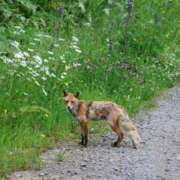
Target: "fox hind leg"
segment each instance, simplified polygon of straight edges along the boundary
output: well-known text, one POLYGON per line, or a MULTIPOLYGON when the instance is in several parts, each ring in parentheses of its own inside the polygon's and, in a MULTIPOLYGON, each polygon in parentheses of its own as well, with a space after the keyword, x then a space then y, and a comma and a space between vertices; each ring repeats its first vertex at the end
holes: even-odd
POLYGON ((115 147, 119 146, 122 141, 124 137, 124 135, 121 129, 122 128, 117 127, 117 129, 115 131, 118 136, 117 140, 113 143, 114 148, 115 147))
POLYGON ((119 126, 119 122, 118 118, 116 119, 110 119, 112 118, 108 119, 108 123, 113 131, 117 134, 118 138, 117 139, 112 145, 114 147, 115 147, 119 146, 124 137, 123 131, 122 130, 119 126))

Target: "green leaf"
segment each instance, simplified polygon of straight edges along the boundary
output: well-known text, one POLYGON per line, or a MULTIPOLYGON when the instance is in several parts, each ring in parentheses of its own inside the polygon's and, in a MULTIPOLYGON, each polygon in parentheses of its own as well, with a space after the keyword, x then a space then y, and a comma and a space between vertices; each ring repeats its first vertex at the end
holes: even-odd
POLYGON ((20 108, 21 113, 28 113, 39 112, 43 112, 48 115, 50 115, 50 111, 47 109, 43 107, 34 105, 32 106, 25 106, 20 108))
POLYGON ((79 1, 78 7, 79 5, 80 8, 82 13, 85 13, 86 11, 85 5, 84 5, 82 1, 79 1))

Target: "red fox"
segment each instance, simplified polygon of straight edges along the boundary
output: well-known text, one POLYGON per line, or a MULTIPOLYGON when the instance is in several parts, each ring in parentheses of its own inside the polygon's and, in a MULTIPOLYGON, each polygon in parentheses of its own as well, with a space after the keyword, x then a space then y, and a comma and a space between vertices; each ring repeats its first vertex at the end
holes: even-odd
POLYGON ((103 119, 107 121, 107 122, 115 133, 116 133, 118 137, 116 141, 112 144, 114 147, 119 146, 119 145, 123 139, 125 133, 131 140, 134 148, 137 148, 137 146, 140 142, 140 136, 137 129, 129 119, 129 118, 126 112, 118 105, 112 102, 106 101, 91 101, 87 102, 82 100, 80 100, 80 93, 78 92, 74 94, 69 92, 64 91, 64 99, 66 106, 67 110, 79 121, 81 129, 81 144, 85 146, 87 146, 88 140, 88 120, 99 120, 103 119))

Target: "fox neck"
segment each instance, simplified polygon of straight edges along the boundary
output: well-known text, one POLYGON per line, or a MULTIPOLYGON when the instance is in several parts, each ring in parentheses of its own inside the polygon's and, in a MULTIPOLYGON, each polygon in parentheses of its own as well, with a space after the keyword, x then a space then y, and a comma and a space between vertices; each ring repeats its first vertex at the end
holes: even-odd
POLYGON ((75 103, 77 104, 70 110, 70 112, 73 116, 77 116, 80 108, 81 102, 82 101, 79 101, 75 103))

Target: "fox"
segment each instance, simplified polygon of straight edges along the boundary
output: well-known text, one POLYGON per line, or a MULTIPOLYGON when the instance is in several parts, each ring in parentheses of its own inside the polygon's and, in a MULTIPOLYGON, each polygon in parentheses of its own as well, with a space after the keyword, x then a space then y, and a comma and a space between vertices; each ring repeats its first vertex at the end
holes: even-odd
POLYGON ((141 140, 137 127, 133 124, 128 115, 126 111, 119 105, 113 102, 109 101, 85 101, 80 99, 80 93, 78 92, 74 93, 70 92, 66 92, 64 89, 63 93, 65 105, 67 110, 79 121, 81 132, 81 140, 80 144, 86 147, 88 143, 88 121, 91 120, 106 120, 109 125, 113 131, 117 134, 117 140, 111 144, 114 147, 119 147, 124 137, 124 135, 127 135, 131 141, 133 146, 136 150, 141 140))

